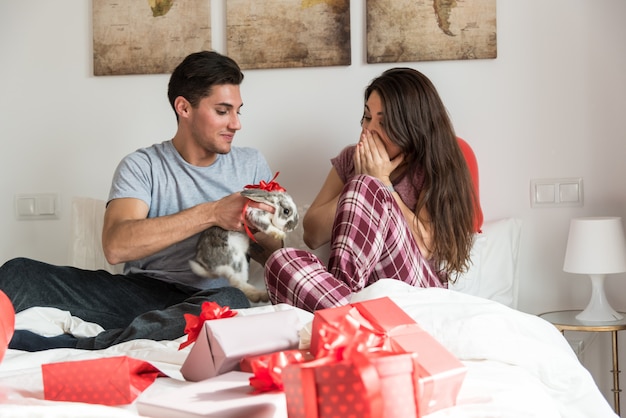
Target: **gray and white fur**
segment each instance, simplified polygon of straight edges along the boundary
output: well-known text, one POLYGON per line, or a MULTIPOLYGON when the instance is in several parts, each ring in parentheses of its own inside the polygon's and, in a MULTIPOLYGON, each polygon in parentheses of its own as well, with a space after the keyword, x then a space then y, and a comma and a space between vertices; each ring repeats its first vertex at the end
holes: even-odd
MULTIPOLYGON (((197 242, 195 259, 190 260, 190 267, 195 274, 208 278, 226 277, 232 286, 241 289, 251 302, 265 302, 269 300, 267 291, 256 288, 248 282, 250 238, 245 233, 237 231, 229 231, 217 226, 213 226, 202 232, 197 242)), ((244 189, 241 194, 251 200, 264 203, 273 206, 275 210, 273 213, 248 206, 245 216, 247 224, 252 228, 265 233, 277 239, 283 240, 286 234, 295 229, 298 223, 298 217, 297 208, 293 200, 286 192, 270 191, 259 189, 244 189)))

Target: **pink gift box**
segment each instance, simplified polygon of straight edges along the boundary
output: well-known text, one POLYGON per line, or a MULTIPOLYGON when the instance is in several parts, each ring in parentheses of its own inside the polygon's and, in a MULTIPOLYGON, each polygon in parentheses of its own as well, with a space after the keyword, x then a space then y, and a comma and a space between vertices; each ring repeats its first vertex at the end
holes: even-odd
POLYGON ((277 351, 299 348, 299 331, 300 325, 298 315, 294 309, 244 316, 238 316, 205 321, 199 335, 181 368, 181 373, 187 381, 201 381, 227 372, 239 370, 239 364, 244 357, 265 354, 277 351))
POLYGON ((418 353, 418 372, 417 370, 419 395, 419 416, 428 414, 441 409, 456 405, 457 396, 468 370, 459 360, 434 338, 420 327, 414 320, 388 297, 355 303, 350 305, 316 311, 314 317, 312 328, 311 351, 315 356, 323 349, 320 331, 323 327, 336 326, 342 318, 352 313, 365 319, 375 328, 383 332, 389 337, 391 348, 394 352, 418 353))

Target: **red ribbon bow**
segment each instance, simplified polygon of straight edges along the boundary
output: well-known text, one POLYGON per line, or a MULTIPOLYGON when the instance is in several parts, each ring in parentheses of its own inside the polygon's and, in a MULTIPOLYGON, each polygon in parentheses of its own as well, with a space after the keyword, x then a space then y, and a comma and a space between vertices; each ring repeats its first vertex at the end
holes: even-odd
POLYGON ((298 350, 286 350, 258 357, 258 358, 251 362, 251 365, 254 376, 249 378, 250 385, 254 388, 254 393, 259 393, 277 390, 281 392, 284 388, 282 380, 282 370, 290 364, 303 363, 305 360, 303 353, 298 350))
POLYGON ((180 344, 179 351, 197 340, 199 334, 205 321, 209 320, 232 317, 238 313, 229 309, 231 308, 225 306, 223 307, 214 302, 207 301, 202 304, 201 309, 201 313, 197 316, 185 313, 184 316, 186 323, 185 332, 187 335, 187 340, 180 344))
POLYGON ((392 351, 389 346, 389 339, 386 332, 377 329, 359 313, 356 308, 352 308, 343 318, 334 325, 326 324, 322 325, 319 331, 321 347, 316 356, 318 358, 331 358, 336 361, 347 360, 351 359, 356 353, 364 354, 379 351, 392 351))
POLYGON ((270 182, 268 183, 262 180, 258 185, 246 185, 243 189, 258 189, 265 190, 269 192, 285 192, 286 190, 277 182, 275 180, 279 174, 277 171, 276 173, 270 182))

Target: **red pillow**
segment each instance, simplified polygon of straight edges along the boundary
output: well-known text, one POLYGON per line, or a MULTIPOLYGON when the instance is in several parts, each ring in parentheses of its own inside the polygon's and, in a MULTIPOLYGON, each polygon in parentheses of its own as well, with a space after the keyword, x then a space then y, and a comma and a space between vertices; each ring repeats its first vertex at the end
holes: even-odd
POLYGON ((476 199, 477 197, 476 206, 475 231, 480 233, 484 220, 482 210, 480 203, 479 184, 479 175, 477 159, 471 147, 466 141, 459 137, 457 137, 458 143, 464 156, 472 178, 475 189, 476 199))

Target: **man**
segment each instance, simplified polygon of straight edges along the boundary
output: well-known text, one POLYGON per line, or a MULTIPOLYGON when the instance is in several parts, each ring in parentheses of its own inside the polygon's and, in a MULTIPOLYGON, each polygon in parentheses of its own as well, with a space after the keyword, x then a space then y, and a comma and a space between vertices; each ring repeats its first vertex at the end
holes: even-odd
MULTIPOLYGON (((93 338, 78 338, 68 335, 45 338, 24 330, 16 331, 9 348, 34 351, 58 347, 72 347, 84 349, 100 349, 125 341, 136 339, 172 340, 184 335, 184 313, 199 314, 203 301, 212 301, 234 309, 249 307, 249 302, 240 290, 227 286, 227 280, 202 278, 191 272, 188 262, 193 257, 199 233, 215 224, 227 230, 243 231, 243 207, 248 201, 238 193, 247 185, 271 180, 271 172, 265 159, 256 149, 231 147, 235 134, 241 128, 239 113, 243 103, 239 92, 243 74, 234 60, 214 52, 204 51, 188 55, 174 71, 169 81, 168 96, 179 125, 174 138, 131 153, 122 160, 114 175, 105 214, 102 239, 105 256, 111 264, 125 263, 124 275, 112 275, 104 271, 89 271, 68 267, 55 266, 24 258, 10 260, 0 268, 0 288, 9 296, 17 312, 35 306, 46 306, 68 311, 83 320, 101 325, 106 330, 93 338)), ((282 244, 262 235, 256 238, 265 251, 259 251, 258 262, 282 244)))

